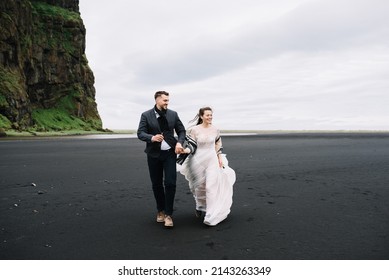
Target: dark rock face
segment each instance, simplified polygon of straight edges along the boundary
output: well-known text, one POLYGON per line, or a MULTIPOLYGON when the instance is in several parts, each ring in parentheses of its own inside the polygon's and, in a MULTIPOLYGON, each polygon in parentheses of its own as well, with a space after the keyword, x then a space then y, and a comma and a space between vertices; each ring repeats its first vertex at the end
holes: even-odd
POLYGON ((47 0, 43 1, 27 0, 9 0, 0 2, 0 128, 8 129, 46 131, 50 130, 63 130, 78 129, 82 130, 101 129, 102 124, 95 101, 94 77, 85 55, 85 37, 86 31, 79 13, 78 0, 47 0))

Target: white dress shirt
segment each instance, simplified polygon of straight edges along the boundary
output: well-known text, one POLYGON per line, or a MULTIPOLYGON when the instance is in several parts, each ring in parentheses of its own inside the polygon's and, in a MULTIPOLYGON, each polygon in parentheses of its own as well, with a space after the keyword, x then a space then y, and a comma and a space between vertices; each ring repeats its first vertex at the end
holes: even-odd
MULTIPOLYGON (((171 149, 170 145, 164 140, 163 140, 161 144, 161 150, 165 150, 164 151, 171 149)), ((155 110, 155 112, 157 120, 160 116, 155 110)))

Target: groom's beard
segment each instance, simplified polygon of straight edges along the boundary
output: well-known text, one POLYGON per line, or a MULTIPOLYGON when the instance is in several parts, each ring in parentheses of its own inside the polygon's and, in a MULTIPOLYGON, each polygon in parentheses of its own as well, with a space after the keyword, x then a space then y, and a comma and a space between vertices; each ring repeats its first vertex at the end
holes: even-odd
POLYGON ((160 106, 157 106, 158 109, 163 112, 166 112, 167 110, 168 105, 161 105, 163 106, 158 107, 160 106))

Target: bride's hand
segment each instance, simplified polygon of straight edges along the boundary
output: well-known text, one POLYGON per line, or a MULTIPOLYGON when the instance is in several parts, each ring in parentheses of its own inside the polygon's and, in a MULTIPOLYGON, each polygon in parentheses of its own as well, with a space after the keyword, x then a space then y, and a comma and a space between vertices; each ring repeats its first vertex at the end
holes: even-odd
POLYGON ((218 159, 219 165, 220 168, 224 168, 224 165, 222 160, 222 156, 220 155, 218 155, 218 159))

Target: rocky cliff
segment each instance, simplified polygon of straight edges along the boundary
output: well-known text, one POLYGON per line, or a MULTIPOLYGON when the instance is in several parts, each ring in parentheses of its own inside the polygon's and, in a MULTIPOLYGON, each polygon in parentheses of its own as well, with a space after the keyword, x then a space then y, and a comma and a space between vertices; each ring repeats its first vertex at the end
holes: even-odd
POLYGON ((86 31, 79 12, 79 0, 0 0, 0 130, 39 131, 66 130, 100 130, 102 126, 95 99, 94 77, 85 55, 85 37, 86 31))

